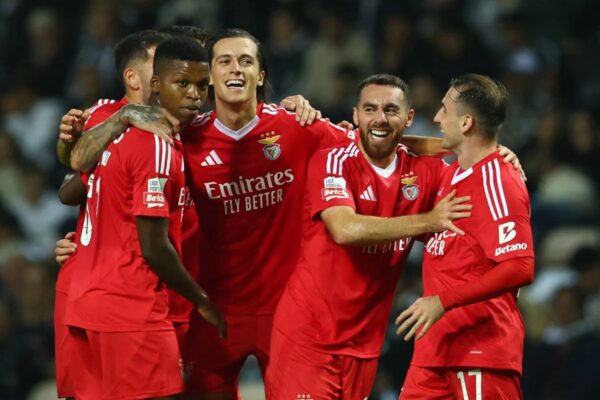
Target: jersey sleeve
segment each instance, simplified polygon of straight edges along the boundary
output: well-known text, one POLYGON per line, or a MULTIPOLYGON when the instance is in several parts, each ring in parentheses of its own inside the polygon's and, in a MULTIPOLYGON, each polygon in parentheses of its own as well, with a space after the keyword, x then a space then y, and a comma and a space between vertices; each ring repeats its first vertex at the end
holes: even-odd
POLYGON ((169 218, 169 199, 174 197, 165 191, 170 189, 172 185, 166 183, 174 179, 175 173, 182 173, 178 171, 173 171, 171 160, 174 155, 175 149, 163 140, 154 135, 147 133, 138 133, 133 127, 128 134, 134 136, 128 146, 130 150, 128 159, 127 171, 129 175, 133 190, 132 207, 132 214, 136 216, 145 216, 169 218))
POLYGON ((529 197, 525 185, 516 172, 498 166, 498 168, 490 168, 482 170, 486 177, 483 181, 484 193, 482 204, 478 205, 488 217, 485 223, 481 224, 478 234, 479 241, 487 258, 497 263, 516 257, 533 257, 534 253, 530 217, 530 208, 529 197))
POLYGON ((84 132, 89 129, 101 123, 111 116, 123 106, 121 102, 113 100, 103 99, 97 102, 94 106, 90 108, 90 114, 84 125, 84 132))
POLYGON ((323 149, 350 142, 357 142, 358 135, 357 131, 344 129, 332 123, 325 119, 320 119, 315 121, 314 121, 312 125, 308 126, 309 131, 314 135, 319 149, 323 149))
POLYGON ((312 218, 316 217, 321 211, 334 206, 346 206, 356 209, 355 201, 351 190, 347 181, 347 174, 342 171, 339 171, 336 154, 345 149, 341 148, 331 148, 333 149, 319 151, 314 155, 309 163, 308 170, 308 175, 306 188, 308 200, 310 205, 310 214, 312 218))

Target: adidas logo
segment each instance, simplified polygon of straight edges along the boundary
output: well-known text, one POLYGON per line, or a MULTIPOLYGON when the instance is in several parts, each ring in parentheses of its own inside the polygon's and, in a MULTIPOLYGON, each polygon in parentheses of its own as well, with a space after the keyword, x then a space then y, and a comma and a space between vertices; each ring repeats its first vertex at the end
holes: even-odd
POLYGON ((369 185, 363 192, 359 197, 364 200, 371 201, 377 201, 376 197, 374 193, 371 185, 369 185))
POLYGON ((211 150, 208 156, 206 156, 204 160, 201 164, 201 166, 205 166, 222 165, 223 163, 219 156, 218 155, 215 150, 211 150))

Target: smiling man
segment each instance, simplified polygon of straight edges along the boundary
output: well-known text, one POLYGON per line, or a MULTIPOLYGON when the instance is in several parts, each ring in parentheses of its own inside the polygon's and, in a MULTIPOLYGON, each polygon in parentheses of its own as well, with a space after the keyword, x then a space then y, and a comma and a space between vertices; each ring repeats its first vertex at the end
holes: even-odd
POLYGON ((267 396, 270 400, 303 398, 324 399, 361 399, 369 397, 377 368, 377 363, 386 330, 394 292, 403 266, 412 246, 412 236, 448 229, 461 234, 451 220, 469 216, 470 206, 461 203, 469 198, 455 198, 452 192, 442 200, 434 210, 426 214, 418 214, 432 209, 444 163, 438 158, 418 157, 398 145, 404 131, 412 122, 414 112, 411 108, 408 86, 399 77, 383 74, 369 77, 358 85, 358 104, 354 109, 354 121, 360 132, 360 142, 318 151, 310 161, 304 201, 303 232, 300 258, 285 289, 274 317, 271 347, 271 359, 267 372, 267 396))
MULTIPOLYGON (((225 325, 222 315, 184 268, 179 257, 181 250, 181 217, 185 199, 183 163, 180 143, 174 146, 137 128, 130 128, 111 143, 103 153, 98 165, 90 175, 88 182, 86 215, 81 231, 77 255, 78 267, 73 273, 65 318, 73 336, 78 367, 75 378, 75 397, 86 399, 133 399, 160 398, 181 392, 183 388, 178 344, 172 321, 169 317, 169 305, 165 283, 194 304, 199 315, 218 327, 221 335, 225 335, 225 325)), ((151 80, 152 101, 159 103, 184 125, 195 117, 207 96, 209 73, 205 51, 192 39, 180 37, 166 40, 157 47, 153 65, 154 73, 151 80)))

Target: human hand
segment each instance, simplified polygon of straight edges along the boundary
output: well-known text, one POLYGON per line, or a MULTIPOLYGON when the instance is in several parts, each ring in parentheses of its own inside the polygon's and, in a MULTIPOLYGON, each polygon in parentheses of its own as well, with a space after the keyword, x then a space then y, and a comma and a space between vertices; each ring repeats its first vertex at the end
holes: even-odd
POLYGON ((395 325, 398 326, 397 333, 399 335, 408 330, 408 332, 404 337, 405 342, 411 340, 419 329, 422 328, 416 337, 417 340, 424 336, 433 324, 441 318, 445 312, 444 308, 438 295, 418 298, 414 303, 400 314, 395 321, 395 325))
POLYGON ((121 109, 121 121, 145 131, 151 132, 164 140, 169 144, 173 144, 173 132, 180 132, 180 123, 174 116, 165 109, 157 106, 151 106, 136 104, 128 104, 121 109))
POLYGON ((456 197, 456 190, 453 190, 440 201, 436 205, 433 210, 428 213, 431 221, 431 232, 438 232, 448 229, 460 235, 464 235, 464 231, 463 231, 454 225, 453 220, 457 219, 470 217, 472 206, 471 204, 463 204, 471 199, 471 196, 456 197))
POLYGON ((72 256, 75 252, 77 248, 77 244, 74 242, 75 238, 75 232, 70 232, 65 235, 65 238, 61 239, 56 242, 55 253, 55 257, 57 264, 61 265, 72 256))
POLYGON ((300 95, 295 95, 293 96, 289 96, 284 99, 280 102, 280 106, 288 111, 296 113, 296 121, 298 121, 301 126, 310 125, 317 119, 322 118, 321 112, 311 106, 309 101, 300 95))
POLYGON ((70 143, 74 142, 77 137, 83 132, 85 122, 89 116, 89 109, 83 110, 75 109, 71 109, 66 114, 62 116, 61 121, 59 127, 59 139, 65 142, 70 143))
POLYGON ((506 147, 498 144, 498 151, 499 155, 503 157, 504 163, 512 163, 513 167, 520 173, 524 181, 527 181, 527 178, 518 158, 516 154, 506 147))
POLYGON ((208 299, 205 304, 198 306, 197 309, 198 313, 206 320, 217 328, 222 339, 227 338, 227 324, 224 316, 220 310, 211 302, 208 299))

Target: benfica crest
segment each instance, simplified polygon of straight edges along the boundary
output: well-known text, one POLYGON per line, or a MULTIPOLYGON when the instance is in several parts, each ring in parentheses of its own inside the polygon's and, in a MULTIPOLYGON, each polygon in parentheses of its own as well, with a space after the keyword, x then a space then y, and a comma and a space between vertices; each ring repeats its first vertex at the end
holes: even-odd
POLYGON ((419 188, 416 182, 419 176, 408 176, 410 177, 405 177, 401 179, 401 184, 403 185, 402 190, 404 196, 407 200, 412 201, 416 199, 419 195, 419 188))
POLYGON ((259 143, 265 145, 263 148, 263 152, 266 158, 270 160, 275 160, 279 158, 281 154, 281 149, 280 145, 276 143, 280 136, 281 135, 276 135, 268 137, 258 140, 259 143))

